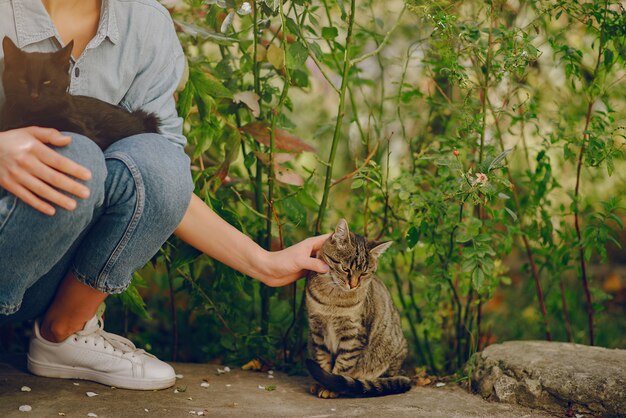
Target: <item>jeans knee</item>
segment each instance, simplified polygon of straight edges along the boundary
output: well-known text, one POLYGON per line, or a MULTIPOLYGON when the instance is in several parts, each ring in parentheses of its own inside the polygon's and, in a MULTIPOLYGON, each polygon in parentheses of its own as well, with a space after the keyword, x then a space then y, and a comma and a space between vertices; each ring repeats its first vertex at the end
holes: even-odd
POLYGON ((104 196, 105 182, 107 175, 107 170, 104 156, 100 148, 90 139, 82 135, 70 132, 67 133, 72 139, 71 143, 64 147, 55 147, 56 151, 80 165, 88 169, 91 173, 91 178, 86 181, 79 181, 89 188, 90 194, 88 198, 84 199, 74 197, 77 201, 76 213, 92 213, 93 209, 99 207, 103 204, 104 196))
POLYGON ((159 223, 164 230, 173 229, 180 223, 188 207, 194 187, 189 166, 189 158, 182 150, 159 135, 145 134, 128 138, 113 145, 107 152, 107 164, 111 164, 109 160, 121 160, 127 167, 127 176, 134 176, 136 185, 139 176, 141 184, 137 186, 142 188, 137 195, 143 200, 145 215, 159 223))

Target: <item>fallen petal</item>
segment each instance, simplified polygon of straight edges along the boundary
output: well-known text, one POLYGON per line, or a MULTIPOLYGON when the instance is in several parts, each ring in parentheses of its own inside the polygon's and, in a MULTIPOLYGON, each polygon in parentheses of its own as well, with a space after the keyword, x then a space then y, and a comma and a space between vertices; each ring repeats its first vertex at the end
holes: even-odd
POLYGON ((30 392, 31 390, 31 388, 27 386, 22 386, 21 389, 22 392, 30 392))
POLYGON ((22 405, 19 407, 19 411, 26 412, 30 412, 32 409, 33 408, 29 405, 22 405))
POLYGON ((204 388, 208 388, 210 385, 210 384, 206 382, 203 382, 199 385, 204 388))
POLYGON ((87 416, 95 418, 99 417, 98 416, 97 414, 91 412, 87 414, 87 416))
POLYGON ((97 393, 93 392, 86 392, 86 395, 89 397, 93 397, 98 395, 97 393))

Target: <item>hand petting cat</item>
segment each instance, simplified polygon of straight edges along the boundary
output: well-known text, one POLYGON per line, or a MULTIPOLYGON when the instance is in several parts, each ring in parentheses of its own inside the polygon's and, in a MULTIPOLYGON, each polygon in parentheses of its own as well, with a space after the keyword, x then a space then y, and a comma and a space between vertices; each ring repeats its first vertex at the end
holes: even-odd
POLYGON ((54 129, 35 127, 23 128, 0 132, 0 186, 40 212, 50 216, 55 215, 55 208, 45 201, 53 203, 67 210, 73 210, 76 206, 76 201, 55 189, 64 191, 81 198, 87 198, 90 192, 88 188, 68 176, 87 181, 91 178, 91 172, 78 164, 55 151, 47 145, 62 147, 68 145, 72 140, 68 137, 63 135, 54 129))
POLYGON ((324 242, 329 238, 331 234, 325 234, 306 239, 292 246, 280 251, 270 252, 267 257, 269 258, 269 265, 272 266, 272 271, 268 275, 258 278, 265 284, 272 287, 278 287, 286 285, 296 280, 305 276, 309 270, 318 273, 327 273, 329 269, 328 265, 321 260, 311 257, 317 253, 321 248, 324 242))

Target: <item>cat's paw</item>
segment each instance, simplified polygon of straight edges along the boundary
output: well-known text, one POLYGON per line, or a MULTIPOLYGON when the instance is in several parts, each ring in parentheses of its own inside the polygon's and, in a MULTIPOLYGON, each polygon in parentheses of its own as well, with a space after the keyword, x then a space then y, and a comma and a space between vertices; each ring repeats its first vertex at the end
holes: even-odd
POLYGON ((318 398, 329 399, 336 398, 340 395, 339 394, 328 390, 322 387, 320 387, 317 393, 318 398))

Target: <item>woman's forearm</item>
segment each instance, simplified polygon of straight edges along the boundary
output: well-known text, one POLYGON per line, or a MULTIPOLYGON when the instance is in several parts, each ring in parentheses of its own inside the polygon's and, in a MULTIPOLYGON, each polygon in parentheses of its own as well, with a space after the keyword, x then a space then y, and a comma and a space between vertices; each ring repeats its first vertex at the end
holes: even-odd
POLYGON ((259 246, 254 241, 221 218, 197 196, 194 194, 184 217, 175 232, 178 237, 197 249, 223 263, 243 273, 256 278, 263 278, 269 273, 268 258, 268 252, 259 246))

